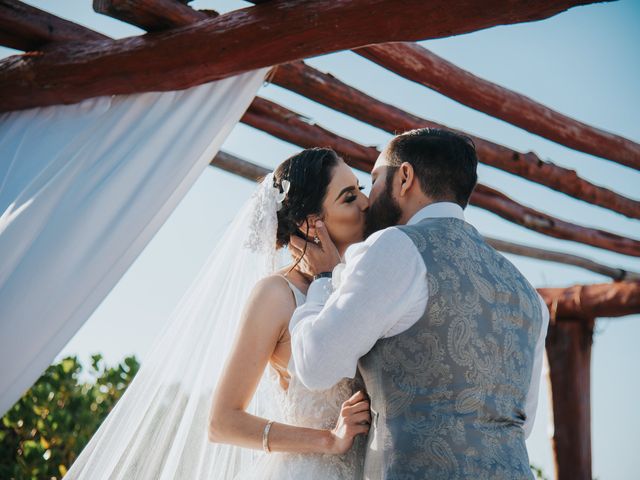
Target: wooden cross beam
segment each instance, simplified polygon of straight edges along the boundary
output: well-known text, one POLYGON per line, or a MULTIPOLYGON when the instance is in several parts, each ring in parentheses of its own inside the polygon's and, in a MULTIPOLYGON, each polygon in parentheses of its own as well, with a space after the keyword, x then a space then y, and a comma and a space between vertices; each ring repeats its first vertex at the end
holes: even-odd
MULTIPOLYGON (((318 71, 300 61, 279 66, 273 78, 273 82, 318 102, 391 133, 422 127, 442 128, 452 130, 445 126, 410 114, 367 95, 341 82, 332 76, 318 71)), ((634 218, 640 218, 640 202, 629 199, 603 187, 596 186, 578 176, 575 172, 544 161, 531 152, 524 154, 483 139, 469 135, 475 142, 479 157, 482 162, 539 183, 577 198, 634 218)), ((97 11, 134 24, 149 31, 157 31, 182 26, 208 18, 213 13, 194 10, 172 0, 94 0, 94 7, 97 11)), ((48 25, 51 32, 51 41, 75 40, 76 37, 56 36, 68 22, 44 11, 29 7, 31 17, 37 17, 40 23, 48 25)), ((79 25, 73 24, 78 39, 99 34, 79 25)), ((0 5, 0 17, 4 16, 2 8, 22 4, 14 0, 4 0, 0 5)), ((25 41, 39 41, 37 37, 28 37, 28 30, 23 35, 25 41)))
POLYGON ((301 115, 275 103, 260 97, 256 97, 240 121, 255 128, 265 132, 280 139, 304 148, 323 146, 331 147, 342 156, 345 161, 351 166, 367 173, 371 171, 379 152, 375 147, 367 147, 340 136, 324 128, 301 115))
POLYGON ((640 281, 625 281, 616 283, 588 285, 586 286, 578 285, 566 288, 542 288, 538 289, 550 310, 551 318, 591 319, 601 317, 616 317, 640 313, 640 281))
MULTIPOLYGON (((540 232, 563 238, 581 241, 586 234, 590 244, 608 249, 613 241, 615 252, 634 254, 633 240, 622 239, 622 245, 617 250, 614 245, 619 242, 619 237, 601 231, 574 226, 522 206, 496 191, 480 185, 472 200, 476 205, 487 208, 504 217, 540 232)), ((274 119, 271 110, 278 112, 280 107, 263 102, 259 104, 254 103, 245 116, 245 121, 255 126, 260 127, 282 138, 295 133, 291 129, 292 125, 298 128, 297 139, 293 142, 305 147, 322 144, 330 144, 350 161, 354 167, 369 171, 378 151, 369 147, 360 146, 319 127, 310 125, 292 112, 280 116, 280 120, 274 119), (282 121, 283 117, 289 119, 289 125, 282 121)), ((106 4, 104 0, 99 2, 104 10, 132 19, 145 28, 164 28, 165 23, 187 22, 191 19, 203 18, 207 14, 193 10, 188 7, 170 2, 182 20, 160 20, 166 1, 149 3, 144 0, 118 0, 117 9, 113 2, 106 4)), ((305 66, 307 73, 311 68, 305 66)))
POLYGON ((354 50, 360 55, 403 77, 428 87, 463 104, 494 117, 501 119, 528 131, 576 150, 611 160, 635 169, 640 169, 640 145, 630 140, 585 124, 551 109, 525 96, 474 75, 434 54, 421 46, 410 43, 388 43, 377 45, 373 45, 354 50))
POLYGON ((223 151, 219 151, 214 158, 211 160, 210 165, 224 170, 244 178, 255 182, 259 181, 271 171, 270 169, 242 159, 238 157, 223 151))
POLYGON ((217 12, 209 11, 209 14, 195 10, 188 6, 175 0, 93 0, 94 11, 137 26, 149 32, 163 31, 168 29, 190 25, 198 21, 217 16, 217 12))
POLYGON ((38 106, 77 102, 83 99, 103 95, 158 91, 178 90, 252 70, 304 58, 381 42, 418 40, 443 37, 470 32, 498 25, 510 24, 547 18, 576 5, 594 3, 593 0, 515 0, 508 2, 497 0, 486 0, 481 8, 470 8, 466 0, 408 0, 401 2, 393 0, 274 0, 267 3, 231 12, 174 30, 110 41, 92 41, 55 48, 40 53, 10 57, 0 62, 0 91, 12 94, 0 96, 0 111, 18 110, 38 106))
POLYGON ((518 203, 499 191, 481 184, 478 184, 471 198, 471 204, 488 210, 510 221, 542 234, 565 240, 570 240, 636 257, 640 256, 640 244, 638 240, 626 238, 619 235, 595 228, 585 227, 562 220, 518 203))
MULTIPOLYGON (((496 249, 506 253, 575 266, 583 268, 617 280, 640 281, 640 274, 604 265, 585 258, 574 255, 532 247, 503 240, 484 236, 485 240, 496 249)), ((220 151, 209 164, 252 181, 259 181, 270 172, 268 168, 242 159, 226 152, 220 151)))
MULTIPOLYGON (((372 147, 365 147, 312 123, 306 118, 271 101, 257 97, 241 121, 290 143, 306 148, 314 146, 322 146, 331 147, 343 157, 347 163, 356 168, 369 173, 380 151, 372 147)), ((632 256, 640 256, 640 241, 627 238, 602 230, 580 226, 551 216, 520 204, 495 189, 479 184, 472 195, 470 203, 534 231, 565 240, 570 240, 632 256)))
POLYGON ((498 250, 504 252, 536 259, 570 265, 582 268, 602 275, 607 276, 616 281, 628 280, 631 281, 640 281, 640 273, 629 271, 621 268, 611 267, 580 256, 557 251, 538 248, 506 241, 501 239, 485 237, 488 243, 498 250))
POLYGON ((446 129, 469 136, 474 141, 480 162, 543 185, 573 197, 614 211, 631 218, 640 218, 640 202, 626 197, 601 186, 597 186, 578 176, 576 172, 542 160, 534 152, 522 153, 484 139, 408 113, 394 106, 378 100, 344 83, 332 75, 321 72, 300 61, 278 66, 272 78, 273 83, 295 92, 321 104, 393 134, 413 129, 426 127, 446 129))
MULTIPOLYGON (((428 126, 449 129, 444 126, 417 117, 375 99, 341 82, 331 75, 324 74, 306 65, 301 60, 276 67, 272 81, 276 84, 391 133, 428 126)), ((523 154, 486 140, 472 136, 482 162, 509 172, 517 174, 536 182, 541 183, 575 197, 635 218, 640 218, 640 202, 632 200, 602 187, 596 186, 578 176, 575 172, 542 160, 533 153, 523 154)), ((125 21, 133 19, 134 23, 149 31, 164 30, 166 24, 173 21, 169 15, 160 24, 154 19, 166 11, 179 8, 181 20, 171 25, 182 26, 188 21, 196 22, 207 17, 204 13, 168 0, 150 2, 146 0, 96 0, 93 7, 100 2, 102 6, 99 11, 125 21), (154 8, 152 17, 147 12, 148 8, 154 8)))
POLYGON ((75 23, 68 21, 16 0, 0 0, 0 44, 15 49, 26 51, 40 49, 47 45, 72 41, 86 41, 108 39, 106 36, 75 23))

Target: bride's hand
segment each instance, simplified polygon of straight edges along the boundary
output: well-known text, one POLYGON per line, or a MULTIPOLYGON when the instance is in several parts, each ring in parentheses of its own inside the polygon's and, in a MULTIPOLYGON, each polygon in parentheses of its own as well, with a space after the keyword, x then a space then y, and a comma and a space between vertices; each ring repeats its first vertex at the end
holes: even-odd
POLYGON ((370 426, 371 418, 369 404, 366 396, 363 391, 359 391, 342 404, 341 411, 335 427, 331 432, 331 439, 329 451, 333 454, 343 454, 349 451, 353 443, 355 436, 368 433, 370 426))

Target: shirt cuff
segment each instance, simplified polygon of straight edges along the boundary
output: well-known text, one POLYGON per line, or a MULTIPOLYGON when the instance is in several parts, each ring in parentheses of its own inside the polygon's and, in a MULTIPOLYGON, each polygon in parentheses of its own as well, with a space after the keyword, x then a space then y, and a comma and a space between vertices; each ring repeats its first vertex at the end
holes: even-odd
POLYGON ((343 272, 347 264, 343 263, 338 263, 334 268, 332 274, 332 282, 333 290, 337 290, 341 284, 341 280, 343 272))
POLYGON ((323 277, 313 281, 309 286, 306 298, 306 302, 312 302, 317 304, 324 305, 327 301, 333 291, 332 278, 323 277))

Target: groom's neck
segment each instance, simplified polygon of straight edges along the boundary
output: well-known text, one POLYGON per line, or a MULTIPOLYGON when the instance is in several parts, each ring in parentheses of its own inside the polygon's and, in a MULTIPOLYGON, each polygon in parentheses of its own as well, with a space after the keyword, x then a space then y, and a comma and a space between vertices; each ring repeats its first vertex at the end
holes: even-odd
POLYGON ((402 213, 400 218, 398 224, 403 225, 407 224, 408 222, 414 215, 425 207, 433 203, 436 203, 442 200, 436 200, 428 197, 422 196, 421 198, 417 198, 409 200, 403 205, 401 205, 401 209, 402 213))

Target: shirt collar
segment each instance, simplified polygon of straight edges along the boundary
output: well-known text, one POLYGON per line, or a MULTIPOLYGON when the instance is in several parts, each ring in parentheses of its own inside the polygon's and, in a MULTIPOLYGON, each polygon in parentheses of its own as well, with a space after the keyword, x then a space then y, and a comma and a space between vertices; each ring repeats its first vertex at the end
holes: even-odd
POLYGON ((429 218, 436 218, 451 217, 465 220, 463 209, 458 204, 451 202, 437 202, 432 204, 431 204, 424 207, 412 216, 407 223, 409 225, 415 224, 424 219, 429 218))

